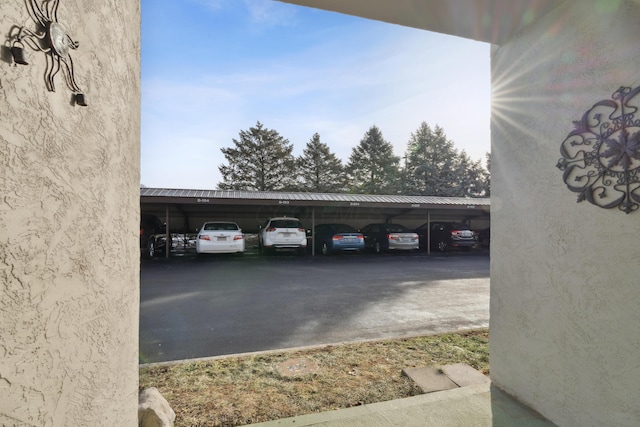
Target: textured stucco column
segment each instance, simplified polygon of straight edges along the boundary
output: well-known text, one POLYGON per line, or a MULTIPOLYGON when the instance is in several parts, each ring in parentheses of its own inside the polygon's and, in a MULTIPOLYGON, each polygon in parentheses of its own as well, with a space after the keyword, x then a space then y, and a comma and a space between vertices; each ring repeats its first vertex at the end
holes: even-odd
MULTIPOLYGON (((79 42, 79 49, 71 51, 77 83, 87 95, 88 107, 75 106, 61 71, 54 79, 56 92, 46 91, 45 80, 45 54, 27 49, 29 65, 15 67, 5 45, 1 50, 0 69, 0 425, 41 426, 137 426, 139 271, 138 226, 139 216, 140 42, 140 13, 138 1, 60 0, 58 18, 72 38, 79 42)), ((23 0, 0 1, 0 31, 4 40, 14 24, 36 29, 23 0)))
POLYGON ((585 202, 577 203, 577 195, 568 190, 556 165, 560 157, 560 144, 574 128, 573 122, 598 101, 607 100, 621 86, 640 86, 640 3, 636 1, 574 1, 566 2, 509 42, 493 50, 492 63, 493 106, 492 128, 491 376, 494 383, 562 426, 623 426, 640 425, 640 355, 640 274, 639 249, 640 211, 626 214, 617 209, 605 210, 585 202))

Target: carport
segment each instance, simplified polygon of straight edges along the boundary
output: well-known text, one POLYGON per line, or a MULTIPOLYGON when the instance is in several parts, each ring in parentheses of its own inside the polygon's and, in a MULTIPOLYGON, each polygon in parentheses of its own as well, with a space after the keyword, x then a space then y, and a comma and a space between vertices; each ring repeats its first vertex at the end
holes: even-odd
POLYGON ((439 221, 456 221, 468 223, 470 227, 478 230, 490 226, 490 198, 470 198, 427 196, 377 195, 297 192, 275 192, 141 188, 140 193, 141 212, 155 215, 168 224, 167 235, 171 233, 195 233, 202 223, 209 220, 224 220, 237 222, 245 233, 256 233, 267 218, 278 216, 298 217, 308 229, 313 230, 317 224, 332 222, 346 223, 358 228, 373 222, 387 222, 400 223, 410 228, 414 228, 426 222, 439 221))

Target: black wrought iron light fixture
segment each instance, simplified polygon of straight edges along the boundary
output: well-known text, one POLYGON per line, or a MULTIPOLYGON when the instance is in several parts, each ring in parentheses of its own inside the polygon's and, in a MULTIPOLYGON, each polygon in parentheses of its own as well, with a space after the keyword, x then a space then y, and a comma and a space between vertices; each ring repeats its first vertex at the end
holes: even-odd
POLYGON ((586 201, 600 207, 608 209, 616 208, 628 214, 640 208, 640 114, 637 116, 640 106, 640 88, 621 87, 612 94, 611 99, 599 101, 586 111, 580 120, 574 122, 575 129, 564 140, 560 149, 562 157, 556 165, 563 173, 563 179, 569 189, 578 194, 578 202, 586 201))
POLYGON ((63 25, 59 23, 57 15, 60 0, 42 0, 39 4, 38 0, 25 0, 31 18, 35 23, 36 27, 34 31, 24 26, 13 26, 9 35, 10 50, 15 64, 28 65, 27 56, 25 50, 27 46, 35 51, 43 52, 46 56, 47 66, 45 73, 45 83, 48 91, 55 91, 54 79, 61 69, 67 86, 73 93, 75 104, 83 106, 87 105, 86 97, 75 80, 74 65, 69 51, 78 49, 79 43, 71 38, 63 25))

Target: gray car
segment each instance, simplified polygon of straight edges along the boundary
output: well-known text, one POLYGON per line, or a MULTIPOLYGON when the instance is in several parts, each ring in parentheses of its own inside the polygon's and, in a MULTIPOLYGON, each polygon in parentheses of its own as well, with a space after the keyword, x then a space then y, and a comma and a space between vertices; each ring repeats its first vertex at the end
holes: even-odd
POLYGON ((399 224, 381 223, 374 223, 366 226, 361 229, 365 242, 365 248, 369 249, 376 253, 399 250, 410 251, 417 251, 419 248, 419 239, 418 234, 399 224))

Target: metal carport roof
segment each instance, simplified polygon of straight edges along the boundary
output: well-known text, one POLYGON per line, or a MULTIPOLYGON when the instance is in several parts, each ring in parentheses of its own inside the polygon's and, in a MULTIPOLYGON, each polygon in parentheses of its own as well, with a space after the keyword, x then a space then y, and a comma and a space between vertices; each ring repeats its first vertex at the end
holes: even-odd
POLYGON ((166 214, 173 217, 180 216, 189 220, 214 215, 218 217, 236 217, 245 222, 244 228, 251 229, 252 225, 246 225, 250 218, 256 226, 269 216, 284 214, 303 216, 312 214, 320 221, 325 216, 334 217, 348 213, 351 218, 357 217, 364 219, 383 217, 387 220, 399 217, 407 219, 424 218, 429 211, 432 215, 471 219, 481 217, 488 218, 490 209, 490 198, 384 195, 296 192, 272 192, 219 190, 140 188, 141 211, 155 214, 162 217, 166 214))
POLYGON ((460 206, 465 205, 490 206, 490 198, 447 197, 433 196, 374 195, 360 194, 326 193, 295 192, 248 191, 238 190, 212 190, 140 188, 141 201, 151 203, 188 203, 199 204, 203 203, 218 204, 260 204, 265 202, 286 200, 298 202, 302 205, 314 205, 327 203, 351 203, 355 202, 388 206, 402 204, 412 206, 418 204, 431 207, 442 206, 460 206))

